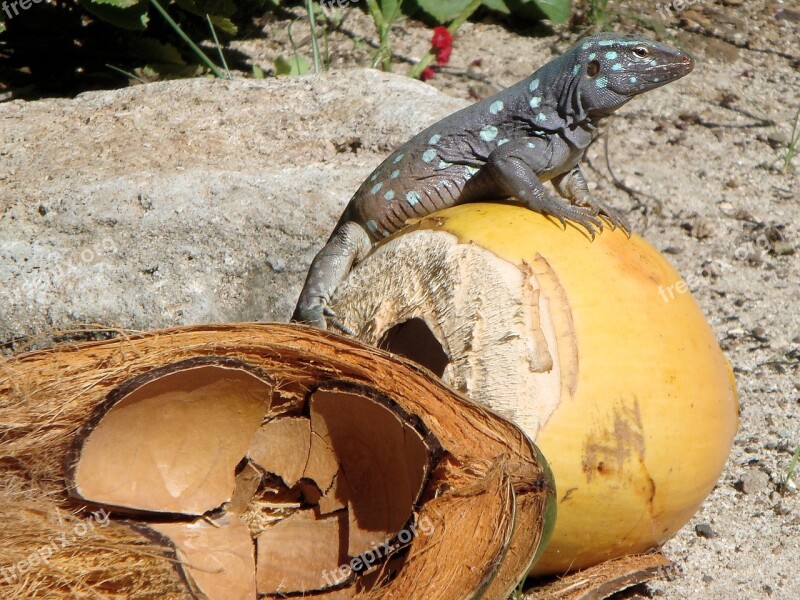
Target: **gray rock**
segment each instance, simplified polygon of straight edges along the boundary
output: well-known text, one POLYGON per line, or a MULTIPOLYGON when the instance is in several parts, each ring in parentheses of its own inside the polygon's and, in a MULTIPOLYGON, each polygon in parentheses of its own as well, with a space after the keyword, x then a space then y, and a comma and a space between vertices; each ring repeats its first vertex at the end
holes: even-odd
POLYGON ((717 535, 716 533, 708 523, 700 523, 695 526, 695 531, 698 536, 709 539, 716 537, 717 535))
POLYGON ((745 494, 752 495, 766 491, 769 484, 769 475, 766 473, 758 469, 749 469, 742 477, 740 481, 741 489, 745 494))
POLYGON ((353 70, 311 77, 281 79, 220 81, 198 79, 150 84, 115 91, 86 93, 74 98, 0 104, 0 340, 94 323, 138 329, 193 323, 256 320, 287 320, 310 260, 329 235, 344 205, 362 180, 393 149, 422 128, 466 104, 417 81, 372 70, 353 70))

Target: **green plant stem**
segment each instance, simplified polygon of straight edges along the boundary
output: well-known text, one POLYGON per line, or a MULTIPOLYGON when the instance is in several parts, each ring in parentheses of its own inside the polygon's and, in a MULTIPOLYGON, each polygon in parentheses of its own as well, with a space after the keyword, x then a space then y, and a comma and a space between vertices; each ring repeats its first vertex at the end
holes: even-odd
POLYGON ((374 22, 379 35, 379 46, 371 65, 374 69, 380 62, 384 71, 391 71, 391 53, 388 34, 390 29, 390 25, 397 13, 392 15, 391 19, 387 19, 376 0, 367 0, 367 6, 370 14, 374 22))
POLYGON ((599 29, 606 29, 609 21, 607 6, 608 4, 608 0, 589 0, 588 5, 587 16, 590 23, 599 29))
POLYGON ((310 28, 314 70, 315 74, 319 73, 323 70, 322 67, 321 55, 318 42, 316 28, 316 16, 313 7, 313 0, 306 0, 306 7, 308 14, 310 28))
POLYGON ((143 84, 147 82, 134 74, 107 63, 106 62, 105 66, 113 70, 130 78, 138 81, 143 84))
MULTIPOLYGON (((783 158, 784 162, 783 169, 786 169, 798 150, 798 143, 800 143, 800 131, 797 129, 800 122, 800 105, 798 108, 794 121, 789 143, 787 144, 787 148, 783 158)), ((797 452, 795 452, 795 456, 792 465, 796 464, 797 460, 797 452)), ((798 446, 798 450, 800 450, 800 446, 798 446)))
POLYGON ((200 59, 212 72, 217 78, 224 78, 224 74, 220 70, 207 56, 184 32, 157 0, 150 0, 151 3, 179 36, 193 51, 200 59))
POLYGON ((219 56, 224 69, 227 75, 227 79, 232 79, 232 77, 225 58, 217 35, 211 19, 209 14, 207 12, 206 16, 213 39, 216 45, 219 56))
MULTIPOLYGON (((448 26, 447 29, 454 36, 457 31, 482 4, 484 0, 473 0, 448 26)), ((418 79, 424 69, 428 67, 434 59, 435 55, 429 51, 420 61, 409 70, 408 76, 412 78, 418 79)))
MULTIPOLYGON (((787 482, 792 479, 797 463, 800 458, 800 443, 796 447, 786 473, 785 477, 785 481, 787 482)), ((797 113, 800 114, 800 109, 797 113)))
POLYGON ((388 24, 376 0, 367 0, 368 9, 378 31, 380 37, 382 38, 384 33, 388 28, 388 24))
POLYGON ((287 33, 291 48, 294 56, 298 74, 300 74, 302 71, 297 47, 293 38, 292 31, 292 27, 299 17, 294 20, 290 22, 287 28, 287 33))

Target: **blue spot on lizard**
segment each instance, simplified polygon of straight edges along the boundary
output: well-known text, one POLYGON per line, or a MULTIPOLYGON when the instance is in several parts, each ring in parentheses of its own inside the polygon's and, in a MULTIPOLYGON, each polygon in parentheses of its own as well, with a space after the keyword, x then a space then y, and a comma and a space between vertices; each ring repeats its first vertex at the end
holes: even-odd
POLYGON ((496 126, 489 125, 481 129, 480 134, 480 138, 484 141, 489 142, 494 140, 498 134, 498 130, 496 126))
POLYGON ((420 202, 420 196, 418 192, 414 191, 409 191, 406 195, 406 200, 410 205, 414 206, 420 202))

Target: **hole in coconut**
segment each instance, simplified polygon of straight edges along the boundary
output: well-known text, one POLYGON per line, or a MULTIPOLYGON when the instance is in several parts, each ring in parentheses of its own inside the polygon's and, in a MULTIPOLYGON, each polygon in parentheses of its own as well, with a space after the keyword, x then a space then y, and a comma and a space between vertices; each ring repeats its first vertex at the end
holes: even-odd
POLYGON ((441 344, 424 321, 418 318, 413 318, 402 323, 397 324, 385 332, 380 342, 379 347, 403 356, 427 368, 441 378, 450 361, 441 344))

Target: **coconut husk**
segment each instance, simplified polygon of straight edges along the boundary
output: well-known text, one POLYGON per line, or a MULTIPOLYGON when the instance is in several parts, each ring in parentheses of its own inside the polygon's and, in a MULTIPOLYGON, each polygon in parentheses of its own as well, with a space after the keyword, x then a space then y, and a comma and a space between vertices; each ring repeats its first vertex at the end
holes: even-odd
POLYGON ((0 577, 0 596, 33 598, 228 597, 232 573, 241 584, 236 597, 250 595, 249 556, 243 530, 272 557, 280 554, 268 540, 283 539, 278 528, 306 516, 304 527, 327 532, 326 565, 347 559, 355 574, 326 587, 301 572, 302 590, 319 591, 315 597, 398 598, 505 598, 529 569, 542 539, 548 503, 555 489, 537 449, 516 426, 448 389, 422 367, 331 334, 288 325, 238 324, 176 328, 100 342, 61 346, 0 361, 0 452, 8 485, 0 489, 0 505, 8 514, 0 526, 8 548, 7 564, 30 553, 59 530, 103 510, 108 522, 20 576, 0 577), (309 455, 302 469, 293 453, 275 468, 252 443, 268 429, 295 418, 308 418, 310 427, 284 426, 278 438, 294 430, 289 446, 309 455))
POLYGON ((536 582, 530 592, 530 600, 603 600, 631 587, 658 578, 670 578, 675 569, 671 562, 660 552, 652 552, 644 554, 629 555, 606 561, 595 566, 558 578, 553 578, 536 582))

